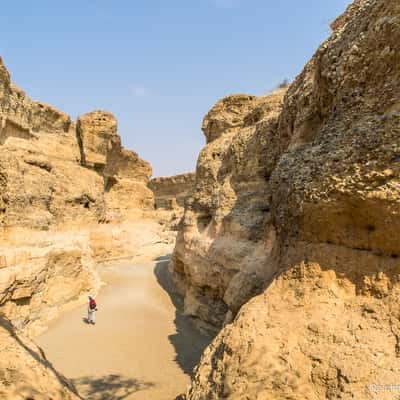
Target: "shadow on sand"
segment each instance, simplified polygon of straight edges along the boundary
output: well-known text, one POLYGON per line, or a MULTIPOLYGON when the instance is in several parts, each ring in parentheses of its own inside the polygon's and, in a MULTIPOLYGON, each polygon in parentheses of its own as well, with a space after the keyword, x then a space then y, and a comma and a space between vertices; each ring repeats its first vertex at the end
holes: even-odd
MULTIPOLYGON (((69 383, 69 381, 60 373, 55 369, 51 363, 47 360, 43 351, 40 347, 37 346, 38 352, 33 349, 27 345, 24 341, 20 339, 14 327, 11 323, 4 315, 0 315, 0 328, 8 332, 9 334, 21 348, 25 350, 34 360, 42 365, 51 374, 58 380, 61 385, 68 389, 73 393, 79 398, 81 398, 78 393, 75 387, 69 383)), ((36 391, 32 388, 23 382, 20 382, 21 388, 19 389, 22 393, 22 388, 28 390, 36 391)), ((60 392, 58 395, 60 398, 66 395, 60 392)))
POLYGON ((172 256, 169 254, 158 258, 157 257, 154 273, 160 286, 167 292, 175 308, 175 317, 174 321, 176 328, 176 333, 169 336, 168 339, 174 347, 176 352, 175 360, 179 366, 187 375, 191 376, 194 368, 198 363, 203 352, 213 338, 211 335, 207 335, 196 329, 191 318, 183 314, 183 298, 177 292, 170 273, 168 269, 168 265, 172 256))
POLYGON ((154 384, 149 382, 141 382, 135 379, 125 377, 115 374, 109 375, 98 377, 94 377, 90 376, 79 378, 72 381, 78 388, 80 393, 88 400, 122 400, 126 399, 131 395, 139 391, 147 389, 154 386, 154 384))

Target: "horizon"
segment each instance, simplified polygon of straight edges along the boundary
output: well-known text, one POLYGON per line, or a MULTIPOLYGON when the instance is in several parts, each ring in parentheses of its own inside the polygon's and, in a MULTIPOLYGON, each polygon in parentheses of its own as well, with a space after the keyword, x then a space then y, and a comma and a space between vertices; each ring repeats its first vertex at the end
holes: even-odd
POLYGON ((22 0, 6 5, 0 18, 2 34, 6 39, 3 43, 0 52, 13 82, 35 100, 45 102, 68 114, 74 120, 80 115, 98 109, 112 112, 118 120, 118 131, 125 147, 136 152, 152 165, 154 177, 194 172, 198 154, 206 142, 201 129, 202 118, 218 100, 228 95, 242 93, 260 96, 268 93, 286 79, 290 82, 298 75, 319 46, 330 34, 330 23, 345 10, 351 1, 344 0, 328 3, 310 0, 307 8, 293 0, 284 0, 277 4, 267 4, 260 0, 208 0, 187 2, 176 0, 166 5, 160 0, 140 2, 119 1, 117 6, 98 0, 82 4, 74 0, 65 5, 56 5, 49 0, 20 7, 22 0))

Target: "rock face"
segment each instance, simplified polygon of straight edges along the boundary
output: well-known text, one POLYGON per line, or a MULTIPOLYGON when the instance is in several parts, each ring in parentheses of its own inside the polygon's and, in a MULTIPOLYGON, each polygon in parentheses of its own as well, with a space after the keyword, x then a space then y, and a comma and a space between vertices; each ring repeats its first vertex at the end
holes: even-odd
POLYGON ((229 97, 220 101, 206 116, 203 125, 204 132, 209 142, 200 154, 197 165, 196 182, 193 192, 186 202, 187 206, 185 212, 174 253, 174 274, 179 286, 185 295, 185 311, 189 314, 197 316, 215 326, 221 326, 225 318, 230 318, 250 298, 261 291, 263 282, 270 277, 271 272, 265 266, 273 249, 275 231, 270 223, 270 185, 268 180, 275 157, 272 136, 278 126, 278 119, 281 109, 284 90, 280 90, 268 96, 260 98, 242 95, 229 97))
POLYGON ((3 232, 1 248, 3 263, 0 273, 0 313, 11 321, 16 328, 39 332, 46 323, 57 315, 65 305, 78 300, 91 290, 95 291, 99 286, 99 280, 94 270, 93 247, 84 232, 86 228, 82 227, 79 233, 74 230, 68 231, 52 230, 43 232, 28 230, 12 230, 3 232))
POLYGON ((113 218, 127 217, 133 211, 148 209, 153 209, 154 205, 153 193, 147 188, 147 184, 152 174, 152 169, 149 163, 139 158, 137 153, 124 149, 117 131, 117 122, 112 114, 101 111, 96 111, 79 117, 77 124, 77 137, 80 148, 81 164, 96 171, 103 177, 104 185, 106 208, 113 218))
POLYGON ((99 111, 80 116, 76 126, 67 115, 45 104, 33 101, 11 82, 9 74, 0 58, 0 319, 0 352, 5 355, 0 362, 0 399, 76 399, 75 395, 54 374, 33 344, 18 339, 21 332, 32 335, 38 332, 67 305, 79 301, 90 292, 96 292, 100 284, 94 266, 96 262, 108 258, 130 255, 139 233, 124 223, 154 209, 154 195, 147 185, 152 172, 149 164, 139 158, 136 153, 124 149, 117 131, 117 123, 112 114, 99 111))
MULTIPOLYGON (((200 155, 194 192, 187 205, 174 256, 173 272, 185 296, 186 311, 218 326, 236 316, 233 322, 227 324, 204 354, 187 395, 188 399, 351 399, 394 398, 391 390, 375 392, 377 385, 389 385, 397 381, 400 371, 399 345, 400 325, 400 242, 397 238, 400 210, 400 47, 400 3, 395 0, 357 0, 333 25, 333 35, 320 48, 286 93, 283 102, 259 120, 236 114, 235 124, 226 114, 227 107, 219 103, 206 118, 212 115, 212 132, 206 131, 209 143, 200 155), (265 145, 239 147, 238 143, 249 143, 247 138, 265 145), (224 111, 220 118, 214 112, 224 111), (262 292, 243 305, 247 299, 262 292)), ((247 98, 255 116, 259 113, 258 99, 247 98)), ((242 105, 246 115, 253 114, 242 105)))
POLYGON ((96 221, 104 214, 103 183, 97 173, 79 166, 79 150, 76 139, 74 125, 68 116, 44 104, 33 102, 21 90, 10 84, 8 79, 2 79, 0 83, 0 96, 2 100, 0 108, 1 127, 0 132, 0 186, 1 190, 0 205, 0 226, 23 226, 43 229, 54 223, 68 222, 75 218, 96 221))
POLYGON ((77 128, 76 130, 78 142, 80 146, 81 160, 81 164, 103 172, 104 169, 107 163, 107 156, 111 148, 113 140, 114 141, 118 138, 117 131, 117 121, 111 113, 100 111, 95 111, 79 117, 77 123, 77 128))
POLYGON ((155 205, 157 209, 162 209, 173 210, 180 207, 184 207, 184 201, 191 191, 195 183, 195 173, 186 173, 174 176, 155 178, 151 179, 148 186, 153 191, 155 200, 155 205))
POLYGON ((0 226, 20 226, 42 229, 54 224, 75 222, 98 222, 106 219, 107 211, 117 212, 119 217, 125 213, 140 207, 151 209, 154 201, 152 193, 146 186, 152 172, 149 164, 139 158, 137 154, 123 148, 117 133, 117 123, 112 114, 99 111, 80 116, 76 127, 67 115, 47 105, 33 101, 11 83, 8 73, 0 60, 1 67, 0 84, 0 150, 0 226), (115 201, 116 196, 122 197, 118 207, 115 201))

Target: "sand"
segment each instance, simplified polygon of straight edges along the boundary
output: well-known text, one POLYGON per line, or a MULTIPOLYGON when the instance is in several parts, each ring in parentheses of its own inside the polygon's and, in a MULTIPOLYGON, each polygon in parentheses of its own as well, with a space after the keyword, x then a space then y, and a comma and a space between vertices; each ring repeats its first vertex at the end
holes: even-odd
POLYGON ((98 306, 96 326, 85 324, 86 310, 85 305, 66 312, 50 325, 46 333, 37 338, 37 342, 44 350, 47 357, 59 371, 74 382, 83 398, 89 400, 137 400, 141 399, 162 400, 173 400, 178 395, 186 391, 192 369, 199 359, 202 351, 211 339, 195 329, 190 319, 182 315, 180 298, 174 294, 167 269, 168 257, 160 257, 157 262, 128 265, 111 265, 99 267, 102 279, 106 284, 96 299, 98 306))

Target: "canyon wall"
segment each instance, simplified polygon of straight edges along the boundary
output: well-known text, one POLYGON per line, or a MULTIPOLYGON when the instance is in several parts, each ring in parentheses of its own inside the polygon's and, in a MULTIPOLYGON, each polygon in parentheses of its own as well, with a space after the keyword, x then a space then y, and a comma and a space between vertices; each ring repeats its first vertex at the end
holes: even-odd
POLYGON ((185 200, 190 195, 195 183, 195 173, 186 173, 169 177, 160 177, 151 179, 148 186, 152 191, 154 195, 155 207, 155 214, 158 221, 163 227, 163 229, 170 237, 174 244, 181 219, 183 215, 185 200))
POLYGON ((154 209, 154 197, 147 185, 152 172, 150 164, 140 159, 137 154, 123 148, 117 130, 117 122, 112 114, 100 110, 79 117, 76 124, 65 114, 45 104, 33 101, 11 82, 9 74, 1 61, 0 63, 0 237, 0 310, 20 326, 37 319, 35 315, 56 304, 75 298, 81 293, 96 288, 97 284, 92 271, 92 253, 98 224, 121 222, 154 209), (83 237, 84 230, 92 224, 94 228, 89 241, 83 237), (50 285, 59 288, 54 293, 45 295, 50 285))
POLYGON ((36 346, 26 338, 42 331, 48 322, 68 306, 81 301, 90 293, 95 293, 100 285, 94 264, 110 258, 132 255, 142 243, 155 241, 157 226, 151 225, 149 234, 141 234, 144 229, 139 220, 154 211, 154 195, 147 185, 152 172, 150 165, 135 153, 124 149, 117 131, 117 122, 112 114, 100 110, 79 117, 76 124, 65 114, 45 104, 33 101, 11 82, 9 73, 0 58, 0 352, 5 355, 0 362, 0 398, 22 398, 71 399, 76 397, 67 384, 59 378, 36 346))
POLYGON ((21 90, 11 83, 9 74, 0 59, 0 183, 1 187, 0 210, 0 226, 5 227, 26 226, 30 228, 44 229, 53 224, 67 223, 76 221, 97 222, 104 220, 107 210, 115 208, 113 200, 115 190, 123 197, 132 197, 130 206, 125 204, 122 211, 138 206, 151 208, 153 204, 152 193, 147 188, 147 183, 152 173, 150 165, 139 158, 137 154, 123 148, 117 132, 117 122, 112 114, 98 111, 79 117, 76 125, 72 122, 70 117, 48 105, 33 101, 21 90))
POLYGON ((167 209, 172 210, 180 207, 184 207, 184 203, 185 199, 191 191, 195 183, 195 173, 186 173, 169 177, 160 177, 151 179, 149 183, 149 188, 153 191, 155 199, 155 204, 157 209, 167 209))
POLYGON ((117 121, 111 113, 101 111, 100 110, 78 117, 76 133, 80 148, 81 165, 87 168, 95 170, 103 179, 103 190, 105 206, 108 214, 107 220, 118 220, 130 218, 136 211, 150 210, 154 209, 154 197, 152 192, 147 186, 152 173, 152 169, 149 163, 139 158, 137 153, 123 148, 120 137, 117 132, 117 121))
POLYGON ((400 242, 397 235, 400 221, 400 3, 395 0, 356 0, 332 26, 333 32, 285 93, 277 92, 268 97, 231 96, 217 103, 204 120, 203 128, 208 143, 199 158, 194 191, 188 199, 173 259, 172 272, 185 298, 185 311, 217 327, 225 326, 203 355, 187 395, 190 400, 213 399, 393 399, 392 391, 376 391, 376 385, 389 385, 397 381, 400 370, 399 352, 400 328, 400 242))
POLYGON ((185 295, 185 312, 198 317, 217 327, 221 326, 225 319, 229 319, 250 298, 261 291, 263 281, 268 278, 270 271, 264 266, 268 261, 269 253, 273 251, 274 230, 270 225, 270 215, 268 195, 270 190, 268 179, 274 160, 275 147, 271 143, 273 134, 276 130, 285 90, 279 90, 270 95, 260 98, 244 95, 230 96, 217 103, 204 119, 203 128, 207 141, 207 145, 200 154, 197 165, 196 176, 196 184, 192 193, 186 201, 186 208, 173 257, 173 272, 178 286, 185 295))

